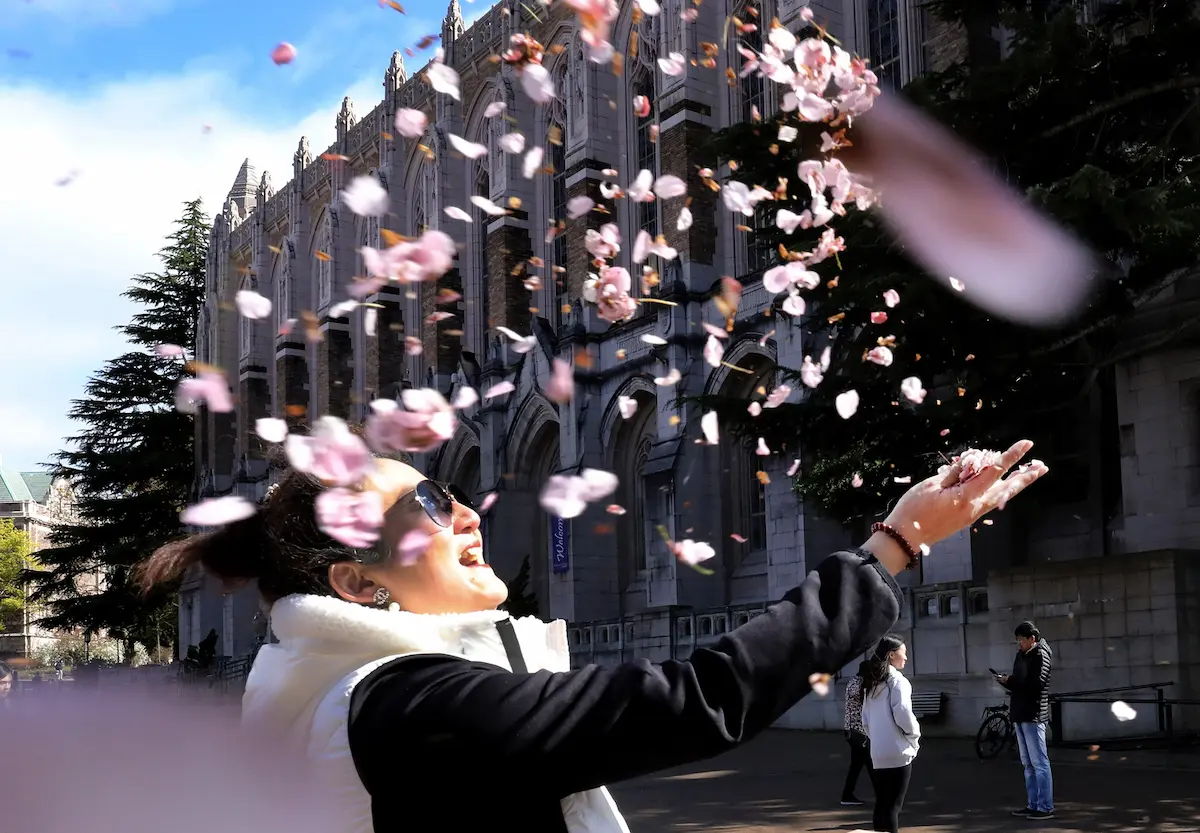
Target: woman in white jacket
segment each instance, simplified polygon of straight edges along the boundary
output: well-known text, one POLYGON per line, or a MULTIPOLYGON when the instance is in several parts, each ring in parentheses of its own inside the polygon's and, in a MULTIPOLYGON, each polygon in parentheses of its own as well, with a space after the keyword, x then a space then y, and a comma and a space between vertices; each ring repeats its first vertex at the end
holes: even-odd
POLYGON ((919 750, 920 725, 913 711, 911 683, 900 672, 907 662, 906 645, 897 636, 887 635, 881 639, 865 668, 862 722, 869 739, 876 799, 873 817, 873 829, 882 833, 899 833, 899 817, 911 779, 911 765, 919 750))

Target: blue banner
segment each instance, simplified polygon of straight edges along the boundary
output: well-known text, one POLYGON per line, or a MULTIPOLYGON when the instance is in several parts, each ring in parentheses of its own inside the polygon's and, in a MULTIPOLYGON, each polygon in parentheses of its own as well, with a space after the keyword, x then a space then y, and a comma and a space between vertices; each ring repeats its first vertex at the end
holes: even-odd
POLYGON ((550 540, 552 571, 555 575, 568 572, 570 567, 569 538, 569 526, 567 520, 556 517, 550 517, 550 540))

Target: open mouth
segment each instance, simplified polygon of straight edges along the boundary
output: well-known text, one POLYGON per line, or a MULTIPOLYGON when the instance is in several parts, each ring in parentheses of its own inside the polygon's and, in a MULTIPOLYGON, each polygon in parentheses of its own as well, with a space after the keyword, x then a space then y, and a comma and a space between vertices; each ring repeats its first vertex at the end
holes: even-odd
POLYGON ((474 567, 478 567, 487 566, 483 557, 483 549, 481 544, 477 544, 463 551, 459 560, 463 566, 474 567))

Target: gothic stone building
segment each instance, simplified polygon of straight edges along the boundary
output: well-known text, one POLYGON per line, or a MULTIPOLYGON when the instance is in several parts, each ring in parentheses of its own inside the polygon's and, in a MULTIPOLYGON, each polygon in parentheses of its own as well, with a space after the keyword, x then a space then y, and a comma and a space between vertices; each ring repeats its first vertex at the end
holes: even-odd
MULTIPOLYGON (((721 42, 725 16, 746 13, 731 0, 704 3, 694 24, 680 24, 680 0, 666 0, 661 16, 640 22, 639 51, 619 76, 584 60, 573 18, 557 3, 534 21, 524 3, 504 0, 467 28, 454 0, 441 30, 445 59, 462 77, 462 101, 438 94, 395 53, 383 76, 383 99, 362 116, 344 100, 333 146, 318 154, 301 137, 290 180, 275 191, 269 175, 244 164, 212 229, 207 302, 200 320, 199 359, 225 368, 239 398, 237 414, 204 414, 197 425, 197 494, 262 496, 273 474, 252 428, 256 418, 275 414, 302 423, 327 413, 358 421, 370 400, 429 385, 448 395, 465 383, 481 390, 508 379, 516 391, 465 410, 457 436, 416 465, 477 494, 500 493, 495 515, 484 527, 488 560, 510 581, 527 556, 541 615, 567 619, 577 663, 683 656, 761 612, 829 552, 852 542, 849 532, 796 502, 785 472, 791 460, 757 457, 749 446, 697 446, 698 427, 678 406, 677 396, 722 391, 742 396, 771 381, 773 363, 799 367, 806 345, 801 327, 769 334, 769 319, 728 345, 726 359, 753 375, 710 369, 701 358, 701 322, 721 324, 707 299, 722 275, 744 281, 743 319, 755 317, 769 299, 758 279, 764 263, 712 192, 693 189, 694 226, 676 230, 681 201, 636 204, 620 200, 611 219, 590 213, 548 243, 546 230, 577 194, 597 197, 603 169, 616 168, 626 182, 641 168, 691 179, 696 168, 714 165, 705 140, 722 126, 777 109, 774 86, 752 77, 727 85, 723 50, 715 70, 691 66, 678 78, 655 71, 655 58, 673 51, 699 58, 701 42, 721 42), (463 301, 439 307, 432 283, 410 293, 388 287, 369 300, 379 306, 376 336, 365 335, 360 309, 335 319, 329 312, 363 268, 358 247, 380 245, 380 221, 356 217, 338 203, 337 194, 353 176, 373 172, 393 196, 384 227, 405 236, 440 227, 460 242, 456 268, 438 284, 461 292, 463 301), (663 234, 680 255, 663 276, 660 292, 678 305, 645 304, 635 320, 609 327, 578 301, 589 261, 582 238, 605 218, 618 224, 627 242, 641 229, 663 234), (624 517, 595 508, 569 523, 549 519, 536 498, 546 476, 584 466, 617 472, 624 517), (491 60, 514 33, 527 31, 544 43, 559 97, 549 105, 533 105, 510 73, 491 60), (554 405, 542 393, 554 357, 569 360, 586 349, 595 380, 568 405, 554 405), (715 575, 707 578, 677 564, 666 550, 658 528, 716 546, 715 575), (552 174, 523 177, 520 157, 500 152, 497 132, 513 130, 546 147, 552 174), (470 194, 521 202, 511 213, 466 224, 446 217, 447 206, 467 207, 470 194), (432 127, 421 143, 385 137, 400 107, 425 111, 432 127), (253 288, 274 301, 274 321, 240 319, 230 301, 241 288, 253 288), (539 346, 521 357, 507 351, 492 326, 536 334, 539 346), (280 324, 309 310, 322 339, 276 334, 280 324), (488 145, 487 157, 468 161, 448 148, 448 133, 488 145), (650 97, 656 117, 636 121, 631 103, 636 94, 650 97), (542 260, 542 289, 525 290, 531 257, 542 260), (512 124, 482 115, 492 101, 504 101, 512 124), (617 397, 632 397, 640 407, 630 420, 618 414, 617 397), (677 389, 654 384, 671 367, 684 374, 677 389), (435 326, 422 323, 437 308, 455 313, 435 326), (421 355, 405 354, 406 335, 423 341, 421 355), (643 342, 646 333, 668 338, 665 347, 643 342)), ((985 669, 1011 663, 1013 622, 1032 616, 1057 647, 1059 690, 1170 680, 1195 686, 1200 650, 1182 622, 1198 614, 1184 578, 1194 570, 1177 551, 1200 544, 1200 444, 1195 387, 1184 392, 1181 374, 1200 381, 1200 352, 1136 360, 1117 370, 1114 403, 1096 404, 1047 460, 1077 473, 1006 512, 984 536, 961 536, 936 548, 919 574, 905 576, 911 604, 898 627, 910 641, 916 689, 934 700, 931 725, 973 731, 981 705, 1002 699, 985 669), (1095 483, 1114 474, 1094 456, 1105 430, 1119 427, 1122 443, 1115 476, 1124 486, 1124 505, 1114 513, 1095 483), (1184 478, 1189 488, 1175 495, 1169 485, 1184 478)), ((967 34, 928 24, 915 0, 819 0, 813 10, 850 49, 873 59, 888 87, 953 60, 967 44, 967 34)), ((196 575, 182 588, 180 651, 216 628, 224 656, 243 657, 270 636, 268 619, 251 591, 227 597, 196 575)), ((840 701, 810 698, 784 720, 789 725, 841 728, 840 701)), ((798 0, 766 0, 759 17, 799 29, 798 0)), ((612 41, 629 43, 632 3, 625 4, 612 41)))

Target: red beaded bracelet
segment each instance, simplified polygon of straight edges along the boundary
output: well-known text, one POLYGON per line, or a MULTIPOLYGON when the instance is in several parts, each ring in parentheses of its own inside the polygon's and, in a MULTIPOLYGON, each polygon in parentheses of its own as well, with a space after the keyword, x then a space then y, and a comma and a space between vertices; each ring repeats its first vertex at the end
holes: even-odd
POLYGON ((882 532, 895 541, 907 555, 908 559, 905 569, 910 570, 916 569, 920 558, 920 553, 911 544, 904 535, 893 527, 883 522, 874 522, 871 527, 872 534, 882 532))

